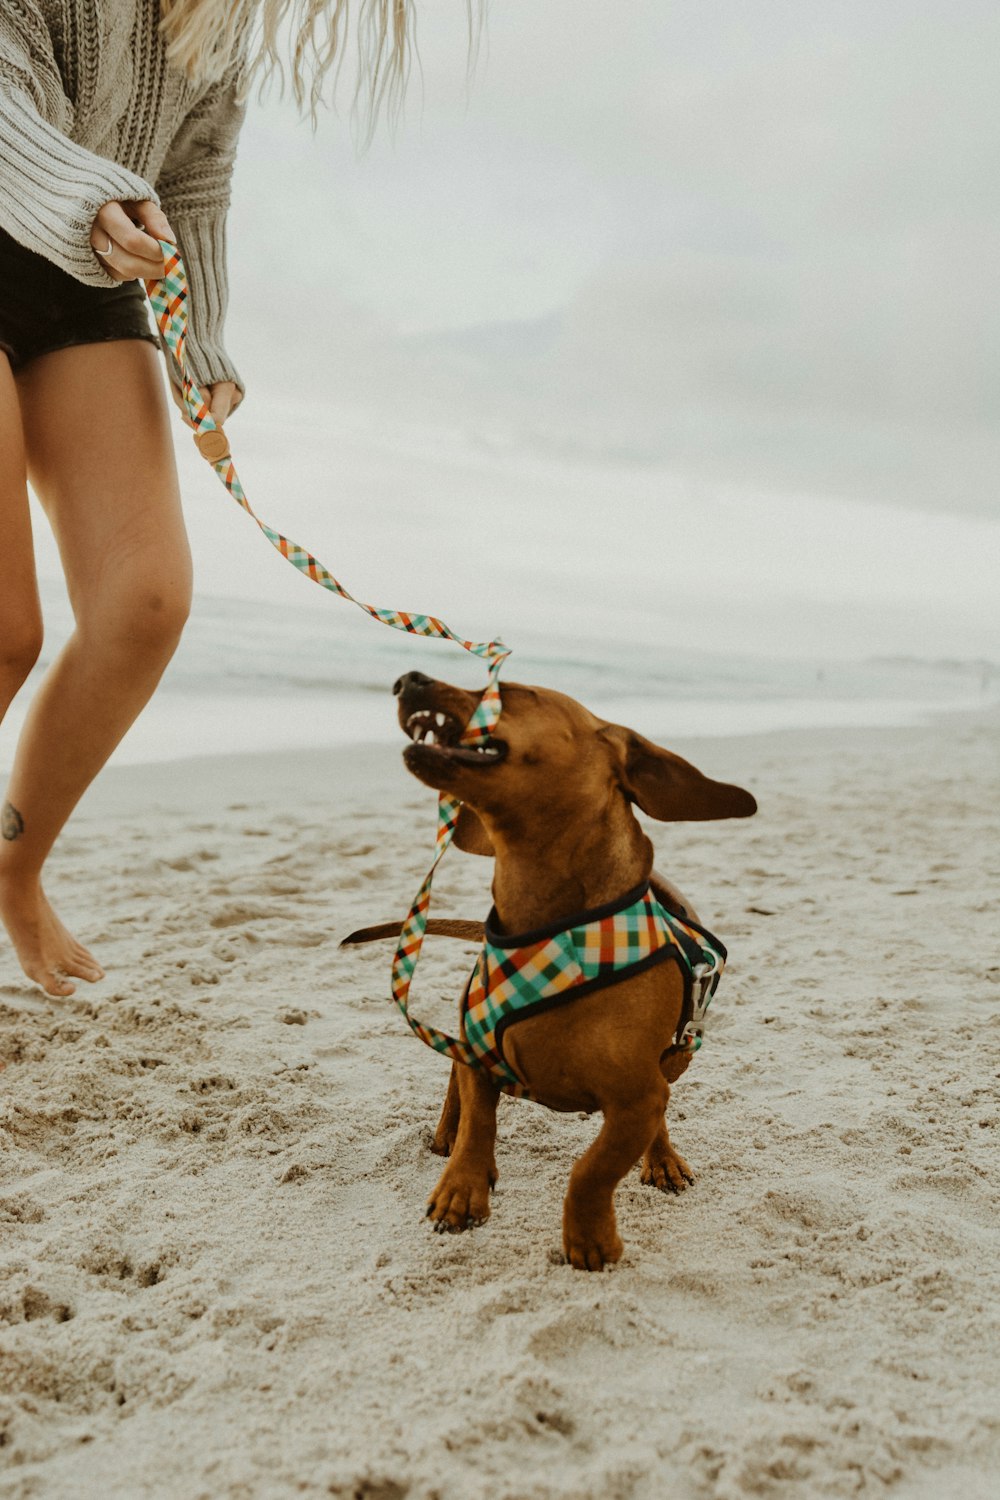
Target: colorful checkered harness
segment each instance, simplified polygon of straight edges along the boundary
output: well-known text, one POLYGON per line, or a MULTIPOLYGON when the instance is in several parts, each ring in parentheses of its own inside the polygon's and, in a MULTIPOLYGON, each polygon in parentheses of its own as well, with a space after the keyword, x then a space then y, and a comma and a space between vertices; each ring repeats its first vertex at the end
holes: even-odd
POLYGON ((477 1064, 490 1072, 506 1093, 529 1098, 533 1096, 502 1055, 503 1035, 510 1025, 618 983, 668 960, 676 961, 684 978, 685 996, 674 1050, 693 1053, 700 1047, 708 1006, 721 978, 727 956, 725 946, 706 930, 669 912, 647 883, 611 904, 579 915, 568 923, 513 936, 497 933, 495 908, 487 919, 483 945, 462 999, 462 1035, 477 1064))
MULTIPOLYGON (((490 738, 502 710, 498 675, 510 651, 499 639, 486 643, 474 643, 452 632, 441 620, 426 615, 378 608, 358 600, 311 554, 267 525, 251 509, 230 456, 228 439, 211 415, 208 398, 188 377, 185 366, 188 282, 182 258, 175 245, 160 241, 166 266, 163 278, 145 284, 164 345, 175 358, 182 382, 182 398, 200 453, 209 462, 233 498, 247 512, 273 546, 309 579, 366 611, 373 619, 410 634, 453 641, 488 664, 488 684, 459 742, 468 745, 490 738)), ((392 966, 391 994, 414 1033, 431 1048, 461 1062, 470 1061, 466 1044, 416 1020, 408 1011, 408 996, 427 925, 434 874, 453 837, 461 806, 459 799, 440 794, 434 859, 403 925, 392 966)))

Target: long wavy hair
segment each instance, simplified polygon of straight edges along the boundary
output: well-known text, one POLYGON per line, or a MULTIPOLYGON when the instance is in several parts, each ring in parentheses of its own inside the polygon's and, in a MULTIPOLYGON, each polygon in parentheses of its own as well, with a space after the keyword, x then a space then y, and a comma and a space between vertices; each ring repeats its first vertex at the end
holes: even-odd
MULTIPOLYGON (((315 117, 324 96, 324 85, 332 69, 334 94, 351 25, 351 0, 160 0, 161 23, 170 62, 196 83, 215 81, 241 52, 244 56, 243 90, 275 80, 282 91, 288 81, 299 108, 315 117)), ((356 30, 358 68, 353 102, 356 118, 362 120, 365 139, 370 139, 383 106, 392 121, 398 117, 416 50, 416 15, 413 0, 358 0, 356 30)), ((484 0, 465 0, 468 33, 470 74, 475 65, 483 23, 484 0)))

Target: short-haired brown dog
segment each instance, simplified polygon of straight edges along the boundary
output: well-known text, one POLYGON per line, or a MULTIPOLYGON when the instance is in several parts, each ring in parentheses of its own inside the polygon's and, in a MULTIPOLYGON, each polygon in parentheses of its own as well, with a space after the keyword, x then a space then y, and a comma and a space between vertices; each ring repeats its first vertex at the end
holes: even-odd
MULTIPOLYGON (((502 715, 487 753, 457 743, 478 702, 477 694, 410 672, 395 684, 401 726, 411 739, 403 761, 424 784, 457 796, 464 804, 454 838, 460 850, 495 857, 493 922, 507 935, 534 931, 610 903, 649 880, 659 900, 677 915, 698 922, 693 909, 676 888, 652 871, 653 848, 633 813, 633 805, 657 820, 680 821, 748 817, 757 809, 748 791, 707 778, 685 761, 623 727, 606 722, 560 692, 508 683, 502 687, 502 715)), ((694 1178, 670 1143, 664 1119, 671 1083, 687 1068, 691 1053, 674 1047, 685 994, 679 964, 665 961, 605 988, 520 1020, 503 1032, 503 1057, 537 1100, 556 1111, 602 1111, 603 1128, 572 1169, 563 1215, 563 1252, 574 1267, 597 1270, 620 1259, 622 1249, 612 1199, 618 1183, 641 1157, 643 1183, 676 1193, 694 1178)), ((438 1228, 458 1231, 485 1221, 490 1212, 489 1193, 498 1178, 494 1154, 499 1084, 487 1070, 454 1063, 432 1149, 450 1158, 429 1200, 428 1214, 438 1228)), ((481 940, 483 928, 477 923, 432 921, 428 931, 481 940)), ((352 933, 346 943, 367 941, 399 932, 397 923, 352 933)))

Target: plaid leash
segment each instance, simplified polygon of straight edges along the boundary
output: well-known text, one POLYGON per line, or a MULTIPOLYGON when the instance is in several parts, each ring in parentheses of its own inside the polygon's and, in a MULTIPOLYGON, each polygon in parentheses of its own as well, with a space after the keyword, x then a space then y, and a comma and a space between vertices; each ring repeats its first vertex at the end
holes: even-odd
MULTIPOLYGON (((232 461, 227 437, 211 416, 207 397, 185 372, 188 282, 183 261, 177 247, 161 240, 166 269, 163 279, 146 282, 146 290, 164 343, 175 359, 182 378, 182 398, 195 432, 195 443, 233 498, 252 519, 275 549, 309 579, 364 610, 374 619, 409 634, 453 641, 488 664, 488 684, 459 742, 466 745, 489 739, 502 712, 498 674, 511 651, 499 639, 483 644, 464 639, 434 616, 378 608, 357 599, 310 553, 269 526, 251 508, 232 461)), ((434 874, 455 833, 461 802, 441 792, 439 799, 435 857, 404 922, 392 964, 392 996, 413 1032, 431 1048, 458 1061, 475 1066, 477 1059, 465 1042, 418 1021, 408 1013, 409 992, 426 931, 434 874)))

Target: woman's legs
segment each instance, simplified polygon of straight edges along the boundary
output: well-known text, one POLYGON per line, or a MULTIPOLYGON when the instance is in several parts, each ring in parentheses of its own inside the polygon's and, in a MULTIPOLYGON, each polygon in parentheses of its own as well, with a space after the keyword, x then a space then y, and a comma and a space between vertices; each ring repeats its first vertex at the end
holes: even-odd
POLYGON ((59 546, 76 624, 75 632, 44 679, 28 712, 7 795, 8 818, 16 837, 0 841, 0 911, 25 970, 51 994, 70 994, 74 987, 62 976, 101 977, 79 960, 73 940, 49 917, 40 881, 42 866, 70 813, 151 696, 178 642, 190 605, 191 569, 157 354, 147 342, 132 340, 72 347, 35 359, 17 378, 30 480, 49 518, 59 546))
MULTIPOLYGON (((0 600, 0 721, 35 663, 42 645, 42 622, 35 573, 20 405, 8 358, 0 355, 0 529, 5 545, 4 588, 0 600)), ((67 933, 43 897, 39 923, 47 930, 46 948, 59 952, 62 969, 90 979, 100 978, 102 970, 90 954, 67 933)), ((16 808, 4 802, 0 808, 0 833, 4 842, 15 842, 23 833, 22 820, 16 808)))

